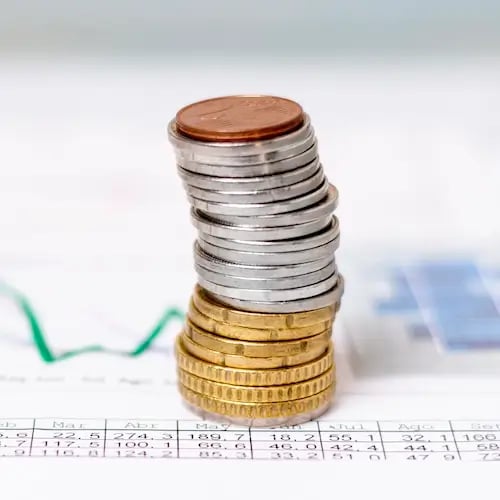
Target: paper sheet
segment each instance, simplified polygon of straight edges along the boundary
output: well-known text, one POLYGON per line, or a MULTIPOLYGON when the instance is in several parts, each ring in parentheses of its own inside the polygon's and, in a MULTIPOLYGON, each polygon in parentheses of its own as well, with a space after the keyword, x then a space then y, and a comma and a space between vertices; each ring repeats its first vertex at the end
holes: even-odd
MULTIPOLYGON (((500 245, 500 233, 491 214, 497 209, 500 73, 494 66, 473 64, 378 67, 335 64, 306 68, 219 68, 216 75, 203 66, 152 64, 108 67, 102 62, 4 63, 0 67, 2 119, 0 123, 0 235, 0 389, 2 393, 2 418, 115 419, 159 419, 181 421, 196 418, 183 407, 176 391, 172 344, 195 281, 191 253, 194 231, 189 225, 188 208, 166 139, 165 126, 179 105, 208 95, 263 90, 292 96, 302 103, 314 120, 326 173, 340 190, 342 240, 339 262, 348 284, 335 334, 339 384, 335 406, 322 420, 353 425, 362 421, 389 422, 465 421, 476 424, 486 420, 493 426, 500 422, 500 400, 498 334, 498 269, 495 254, 500 245), (422 263, 446 265, 481 266, 481 280, 465 281, 478 306, 467 314, 473 333, 480 324, 484 342, 453 327, 456 315, 436 306, 441 295, 421 281, 433 275, 417 272, 422 263), (193 84, 203 79, 203 89, 193 84)), ((22 467, 53 468, 24 459, 22 467)), ((20 466, 7 457, 1 463, 16 470, 20 466)), ((63 464, 65 472, 79 465, 77 460, 63 464)), ((453 298, 454 312, 467 294, 453 298)), ((315 467, 331 467, 331 461, 319 460, 315 467)), ((179 469, 170 462, 156 467, 179 469)), ((310 464, 306 474, 316 474, 310 464)))

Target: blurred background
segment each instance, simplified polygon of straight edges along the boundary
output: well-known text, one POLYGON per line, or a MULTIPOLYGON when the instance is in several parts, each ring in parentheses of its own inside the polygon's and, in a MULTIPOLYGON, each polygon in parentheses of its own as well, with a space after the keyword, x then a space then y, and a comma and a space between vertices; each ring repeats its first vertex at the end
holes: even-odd
POLYGON ((292 59, 340 56, 396 54, 434 56, 438 54, 461 55, 497 54, 500 47, 500 4, 494 0, 446 0, 413 2, 392 0, 339 2, 324 0, 305 2, 290 0, 240 2, 227 0, 168 2, 147 0, 142 2, 118 0, 75 2, 29 0, 22 2, 3 2, 0 23, 0 46, 5 53, 33 53, 46 56, 63 54, 108 55, 125 58, 148 58, 156 56, 163 59, 211 54, 220 57, 272 57, 279 55, 292 59))
MULTIPOLYGON (((128 344, 168 303, 184 307, 195 281, 190 250, 194 235, 166 133, 167 123, 181 106, 202 98, 234 93, 271 93, 299 100, 311 117, 319 138, 321 157, 328 176, 340 189, 342 239, 340 259, 348 283, 342 320, 349 335, 352 367, 360 373, 415 372, 497 371, 498 358, 488 354, 500 346, 499 298, 500 200, 500 3, 493 0, 352 1, 348 2, 291 0, 240 2, 225 0, 168 2, 27 0, 0 4, 0 279, 25 292, 37 306, 55 345, 72 347, 79 335, 90 342, 117 334, 110 342, 128 344), (443 301, 435 300, 436 289, 427 284, 438 268, 443 277, 460 276, 443 301), (468 295, 456 297, 457 289, 480 295, 467 312, 467 330, 457 333, 457 317, 463 318, 468 295), (475 351, 466 360, 457 355, 443 363, 443 351, 475 351), (403 357, 418 351, 420 358, 412 365, 403 357), (445 306, 445 319, 436 309, 445 306)), ((5 328, 14 339, 25 327, 15 318, 5 328)))

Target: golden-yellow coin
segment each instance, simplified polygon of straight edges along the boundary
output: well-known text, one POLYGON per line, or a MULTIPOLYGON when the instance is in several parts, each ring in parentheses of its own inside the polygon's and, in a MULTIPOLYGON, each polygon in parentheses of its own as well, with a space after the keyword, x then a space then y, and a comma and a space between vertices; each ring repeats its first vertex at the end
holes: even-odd
POLYGON ((299 383, 287 385, 264 387, 253 387, 232 385, 208 380, 193 375, 181 369, 178 370, 178 379, 180 384, 189 389, 199 394, 209 397, 233 402, 260 403, 289 401, 308 397, 318 393, 326 389, 331 386, 335 379, 335 374, 334 369, 332 366, 328 371, 315 378, 299 383))
POLYGON ((247 369, 227 367, 208 362, 192 355, 184 348, 181 335, 176 339, 176 357, 179 368, 202 378, 233 385, 254 386, 269 386, 293 384, 314 378, 328 370, 333 366, 333 346, 331 341, 325 353, 312 361, 293 367, 273 369, 247 369))
POLYGON ((233 339, 253 341, 279 341, 301 339, 313 336, 331 328, 334 318, 318 323, 306 326, 295 328, 271 329, 245 327, 214 319, 204 314, 197 309, 192 298, 191 298, 188 311, 188 318, 197 326, 205 331, 233 339))
POLYGON ((317 335, 304 339, 274 342, 255 342, 230 339, 209 333, 197 327, 189 319, 185 326, 184 332, 191 340, 204 347, 226 354, 260 358, 282 357, 291 356, 310 351, 322 346, 325 351, 331 336, 331 330, 327 330, 317 335))
POLYGON ((285 402, 263 403, 254 403, 234 402, 208 397, 193 391, 179 383, 179 390, 181 394, 187 402, 197 407, 210 412, 225 416, 246 418, 251 419, 285 417, 313 411, 321 407, 330 402, 333 396, 335 388, 335 383, 319 393, 305 398, 285 402))
POLYGON ((331 321, 336 311, 336 304, 326 307, 305 312, 280 314, 268 313, 259 313, 247 312, 224 306, 208 295, 208 293, 201 287, 197 284, 193 296, 193 300, 197 309, 204 314, 218 321, 245 327, 263 329, 277 329, 298 328, 328 321, 331 321))
POLYGON ((268 369, 293 366, 305 363, 321 356, 328 349, 328 343, 320 343, 312 347, 307 351, 296 354, 285 356, 263 357, 252 357, 234 354, 229 354, 214 350, 194 342, 184 331, 182 337, 182 342, 186 350, 197 357, 218 365, 238 368, 259 369, 268 369))

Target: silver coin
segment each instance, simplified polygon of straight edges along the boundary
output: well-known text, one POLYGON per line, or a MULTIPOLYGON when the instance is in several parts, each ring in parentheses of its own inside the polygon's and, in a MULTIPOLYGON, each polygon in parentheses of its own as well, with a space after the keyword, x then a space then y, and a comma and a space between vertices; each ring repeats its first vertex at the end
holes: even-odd
POLYGON ((313 132, 308 115, 304 114, 304 122, 302 126, 290 133, 264 140, 236 142, 206 142, 193 139, 178 133, 174 118, 168 125, 168 132, 169 140, 177 151, 182 151, 188 157, 243 157, 275 152, 279 150, 288 148, 293 145, 302 142, 305 138, 310 136, 313 132))
MULTIPOLYGON (((254 214, 250 217, 241 215, 223 214, 209 214, 210 217, 223 223, 236 226, 243 225, 250 218, 253 224, 258 227, 262 226, 266 227, 285 226, 304 223, 333 214, 338 205, 338 191, 335 186, 328 184, 326 195, 314 204, 285 212, 274 213, 270 210, 266 213, 260 214, 254 214)), ((275 206, 285 207, 287 204, 297 206, 307 197, 312 200, 312 195, 324 187, 322 186, 317 190, 297 199, 285 200, 271 204, 275 206)), ((284 208, 276 208, 275 211, 280 210, 284 208)))
POLYGON ((208 254, 225 261, 251 265, 275 265, 292 264, 320 259, 329 256, 332 258, 339 245, 339 238, 317 247, 304 250, 285 252, 245 252, 218 247, 200 239, 198 241, 199 246, 208 254))
POLYGON ((324 181, 325 177, 322 169, 318 169, 317 172, 307 179, 301 182, 287 186, 271 189, 234 192, 226 191, 216 191, 197 188, 188 184, 184 184, 186 191, 188 195, 199 200, 227 204, 244 204, 271 203, 303 196, 319 187, 324 181))
POLYGON ((292 276, 277 278, 261 278, 233 276, 211 271, 195 263, 195 268, 198 275, 207 280, 217 284, 229 287, 245 289, 267 289, 272 290, 279 289, 296 288, 314 284, 320 282, 336 272, 336 266, 333 261, 321 269, 310 273, 292 276))
MULTIPOLYGON (((257 203, 253 205, 231 205, 219 203, 196 201, 193 206, 218 222, 235 226, 246 225, 250 220, 253 226, 260 227, 290 226, 332 215, 338 204, 338 192, 335 186, 322 184, 319 188, 303 196, 289 200, 285 200, 273 203, 257 203), (211 211, 217 205, 216 210, 223 210, 239 211, 240 215, 216 213, 211 211), (201 208, 203 203, 211 210, 205 210, 201 208), (313 204, 305 205, 313 199, 317 200, 313 204), (247 215, 241 215, 244 211, 242 207, 246 207, 247 215), (295 207, 292 211, 285 208, 295 207), (326 194, 320 198, 321 193, 326 194)), ((194 198, 188 197, 193 204, 194 198)))
MULTIPOLYGON (((270 203, 248 203, 244 204, 234 203, 233 204, 227 203, 210 202, 198 199, 188 194, 188 198, 193 207, 204 212, 217 219, 226 222, 230 220, 227 216, 239 216, 234 220, 234 224, 243 224, 248 223, 249 217, 260 216, 259 220, 270 215, 292 212, 302 213, 301 209, 314 205, 327 196, 329 190, 328 185, 325 179, 321 185, 312 191, 296 198, 270 203)), ((257 225, 265 226, 266 224, 260 223, 253 225, 257 225)), ((288 225, 288 223, 280 224, 273 225, 288 225)), ((313 219, 319 217, 311 217, 313 219)), ((295 223, 295 220, 290 223, 295 223)))
POLYGON ((244 289, 220 285, 207 280, 198 275, 198 282, 203 288, 212 293, 233 299, 264 302, 275 302, 301 300, 316 296, 326 292, 336 285, 339 276, 335 273, 326 279, 315 284, 296 288, 268 290, 270 289, 244 289))
POLYGON ((195 241, 194 248, 194 254, 195 264, 200 266, 210 271, 231 276, 264 279, 268 279, 279 278, 302 275, 317 271, 325 267, 334 262, 331 258, 326 258, 314 261, 297 264, 275 266, 267 265, 255 266, 232 263, 217 259, 205 253, 195 241))
POLYGON ((229 239, 256 241, 270 240, 270 241, 304 237, 305 236, 319 231, 330 224, 331 219, 331 215, 326 217, 301 224, 296 224, 287 226, 273 227, 259 227, 250 225, 244 226, 239 226, 224 224, 213 219, 195 209, 191 209, 191 215, 192 223, 200 232, 219 237, 229 239))
POLYGON ((214 293, 210 293, 214 298, 224 304, 244 311, 255 312, 282 313, 290 313, 308 311, 329 306, 338 306, 342 296, 344 288, 344 282, 340 274, 337 284, 330 290, 322 294, 309 298, 300 300, 276 302, 251 301, 234 299, 222 296, 214 293))
POLYGON ((225 177, 242 178, 271 175, 286 172, 308 164, 316 158, 318 154, 317 145, 315 141, 311 147, 295 155, 285 159, 270 161, 263 161, 257 164, 243 165, 219 165, 211 163, 207 163, 190 161, 177 162, 183 169, 200 174, 217 177, 225 177))
POLYGON ((215 177, 207 175, 195 173, 178 166, 178 171, 180 176, 185 183, 198 188, 218 191, 245 192, 278 188, 294 184, 302 181, 310 177, 320 169, 320 160, 316 157, 313 161, 305 165, 286 172, 272 175, 268 175, 257 177, 242 177, 238 178, 230 177, 215 177))
POLYGON ((261 164, 283 160, 294 157, 307 150, 317 142, 314 134, 311 130, 309 135, 301 141, 275 151, 263 152, 257 149, 256 154, 244 156, 226 156, 222 157, 214 156, 204 156, 194 155, 190 152, 187 153, 181 150, 176 151, 177 162, 183 166, 188 163, 207 164, 214 165, 220 167, 237 167, 253 166, 261 164))
POLYGON ((300 238, 296 238, 284 240, 268 241, 245 241, 221 238, 200 232, 199 238, 201 244, 203 240, 219 247, 246 252, 287 252, 305 250, 323 245, 337 238, 340 232, 338 219, 332 215, 332 222, 319 232, 300 238))

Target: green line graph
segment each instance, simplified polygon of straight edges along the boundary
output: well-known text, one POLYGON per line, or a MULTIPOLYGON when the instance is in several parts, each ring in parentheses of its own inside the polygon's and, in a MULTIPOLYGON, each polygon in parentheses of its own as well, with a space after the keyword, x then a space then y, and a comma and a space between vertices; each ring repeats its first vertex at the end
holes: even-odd
POLYGON ((29 326, 33 343, 39 355, 41 360, 47 363, 54 363, 85 354, 90 353, 104 353, 124 356, 129 357, 138 357, 149 349, 155 340, 168 326, 173 321, 183 321, 184 317, 184 313, 179 309, 175 307, 171 307, 167 308, 161 317, 150 331, 140 343, 133 349, 129 351, 122 351, 116 350, 100 345, 90 345, 67 351, 60 353, 55 353, 48 343, 47 336, 44 331, 36 313, 28 298, 14 288, 4 283, 0 283, 0 295, 3 295, 11 299, 21 312, 27 321, 29 326))

